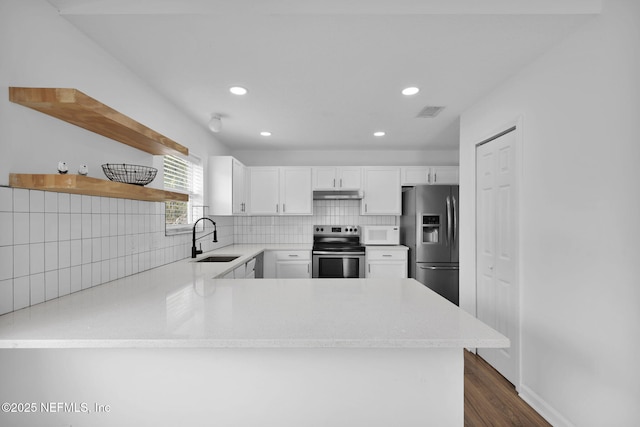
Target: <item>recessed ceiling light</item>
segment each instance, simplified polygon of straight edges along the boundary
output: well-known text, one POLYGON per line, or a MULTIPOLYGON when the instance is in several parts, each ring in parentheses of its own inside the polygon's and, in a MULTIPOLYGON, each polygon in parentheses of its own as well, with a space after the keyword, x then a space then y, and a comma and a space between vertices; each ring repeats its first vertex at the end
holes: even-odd
POLYGON ((264 131, 260 132, 260 135, 263 136, 267 137, 272 135, 272 133, 268 131, 264 131))
POLYGON ((402 94, 406 96, 409 96, 417 94, 420 90, 418 87, 408 87, 402 90, 402 94))
POLYGON ((248 90, 246 88, 239 86, 234 86, 233 88, 232 86, 229 90, 232 94, 239 95, 243 95, 247 94, 248 90))
POLYGON ((381 137, 386 135, 387 134, 383 131, 377 131, 376 133, 375 131, 373 135, 377 137, 381 137))

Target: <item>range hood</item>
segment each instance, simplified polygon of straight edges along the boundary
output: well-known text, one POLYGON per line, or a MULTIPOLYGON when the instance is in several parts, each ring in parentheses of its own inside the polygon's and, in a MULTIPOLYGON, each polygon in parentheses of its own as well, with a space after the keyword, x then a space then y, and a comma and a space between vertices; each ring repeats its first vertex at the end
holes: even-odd
POLYGON ((359 200, 363 198, 363 192, 356 190, 329 190, 327 191, 313 191, 313 200, 334 200, 336 199, 341 200, 359 200))

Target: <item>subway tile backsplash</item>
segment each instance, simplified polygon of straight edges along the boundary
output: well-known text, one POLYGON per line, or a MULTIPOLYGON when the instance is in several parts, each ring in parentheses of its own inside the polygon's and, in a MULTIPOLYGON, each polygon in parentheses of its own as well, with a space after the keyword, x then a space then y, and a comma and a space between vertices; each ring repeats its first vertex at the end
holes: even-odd
POLYGON ((325 224, 332 225, 398 225, 399 219, 395 216, 360 215, 360 200, 314 200, 313 215, 309 216, 274 216, 252 217, 235 217, 234 228, 235 243, 242 244, 251 244, 306 243, 311 244, 313 240, 313 225, 325 224))
MULTIPOLYGON (((13 311, 189 257, 191 252, 191 233, 165 236, 164 221, 164 203, 89 196, 0 187, 0 315, 13 311)), ((233 243, 234 223, 231 217, 216 217, 219 242, 215 244, 205 237, 197 243, 206 251, 233 243)), ((205 232, 211 232, 211 225, 207 222, 205 232)))

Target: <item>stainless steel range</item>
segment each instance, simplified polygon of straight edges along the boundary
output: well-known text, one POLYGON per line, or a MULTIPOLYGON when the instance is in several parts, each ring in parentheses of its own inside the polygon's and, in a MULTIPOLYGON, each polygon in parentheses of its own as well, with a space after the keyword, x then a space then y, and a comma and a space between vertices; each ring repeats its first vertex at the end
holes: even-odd
POLYGON ((360 242, 360 226, 327 225, 314 225, 314 242, 312 252, 312 278, 363 278, 365 269, 365 248, 360 242))

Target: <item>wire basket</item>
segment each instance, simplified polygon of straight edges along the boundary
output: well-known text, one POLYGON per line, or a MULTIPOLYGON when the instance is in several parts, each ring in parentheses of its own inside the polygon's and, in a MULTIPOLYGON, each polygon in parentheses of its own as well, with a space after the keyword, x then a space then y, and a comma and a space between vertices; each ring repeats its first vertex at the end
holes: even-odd
POLYGON ((104 173, 109 180, 119 182, 144 186, 153 181, 157 173, 157 169, 145 166, 128 164, 103 164, 102 167, 104 173))

